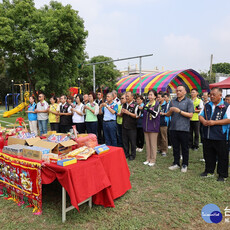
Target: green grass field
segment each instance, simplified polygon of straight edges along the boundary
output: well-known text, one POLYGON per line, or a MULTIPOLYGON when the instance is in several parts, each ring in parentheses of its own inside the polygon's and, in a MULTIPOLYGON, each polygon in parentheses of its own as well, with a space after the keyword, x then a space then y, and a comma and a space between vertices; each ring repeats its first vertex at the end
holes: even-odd
POLYGON ((49 185, 43 185, 43 212, 42 216, 34 216, 31 209, 23 209, 19 207, 12 201, 7 201, 0 197, 0 229, 94 229, 230 229, 230 223, 225 223, 224 210, 227 206, 230 207, 230 179, 224 183, 216 181, 217 175, 213 178, 200 178, 199 174, 204 171, 204 163, 199 161, 202 156, 202 147, 198 151, 190 151, 190 163, 187 173, 181 173, 180 170, 173 171, 167 170, 173 159, 171 149, 167 157, 163 157, 158 153, 156 167, 145 166, 142 162, 145 161, 145 151, 138 153, 135 160, 128 163, 131 174, 130 180, 133 188, 123 196, 115 201, 115 208, 106 208, 94 205, 91 210, 86 204, 80 206, 80 214, 77 210, 73 210, 67 213, 67 219, 66 223, 62 224, 61 219, 61 187, 57 181, 49 185), (213 203, 220 207, 223 218, 222 222, 218 224, 209 224, 204 221, 201 216, 201 211, 204 205, 213 203))

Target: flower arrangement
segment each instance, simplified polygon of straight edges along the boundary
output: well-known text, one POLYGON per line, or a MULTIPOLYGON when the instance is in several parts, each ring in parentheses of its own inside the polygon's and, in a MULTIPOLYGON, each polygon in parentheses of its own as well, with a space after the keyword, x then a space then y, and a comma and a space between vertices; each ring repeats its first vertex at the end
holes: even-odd
POLYGON ((220 104, 222 105, 217 106, 221 109, 225 108, 225 105, 224 104, 220 104))

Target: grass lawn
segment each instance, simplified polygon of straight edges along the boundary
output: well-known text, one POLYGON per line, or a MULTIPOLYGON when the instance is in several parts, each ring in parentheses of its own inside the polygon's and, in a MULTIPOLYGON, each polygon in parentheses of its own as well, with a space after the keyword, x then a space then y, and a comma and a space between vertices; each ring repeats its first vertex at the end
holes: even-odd
MULTIPOLYGON (((4 106, 0 106, 0 120, 1 126, 9 128, 13 128, 13 127, 15 123, 16 118, 21 117, 23 117, 27 125, 28 123, 28 118, 27 114, 23 111, 20 112, 16 114, 13 114, 11 117, 7 118, 3 118, 3 113, 5 112, 5 108, 4 106)), ((9 108, 12 109, 12 106, 9 108)), ((28 124, 27 127, 28 128, 29 128, 28 124)))
POLYGON ((145 166, 142 162, 145 161, 145 150, 141 153, 137 153, 136 159, 128 163, 131 174, 131 179, 132 189, 123 196, 115 201, 115 208, 106 208, 94 205, 90 210, 86 203, 80 207, 80 214, 77 210, 73 210, 67 213, 67 221, 63 225, 61 221, 61 187, 57 181, 49 185, 43 185, 43 216, 32 216, 32 209, 23 209, 11 201, 7 201, 0 197, 0 229, 102 229, 230 229, 230 223, 225 223, 224 209, 228 206, 230 209, 230 178, 226 183, 217 182, 216 178, 200 178, 199 174, 204 171, 204 163, 199 161, 202 156, 202 147, 198 152, 190 151, 190 164, 187 173, 181 173, 180 170, 173 171, 167 170, 173 159, 171 149, 167 157, 163 157, 158 153, 156 167, 145 166), (222 222, 218 224, 209 224, 204 221, 201 216, 201 211, 204 205, 213 203, 220 207, 223 218, 222 222))

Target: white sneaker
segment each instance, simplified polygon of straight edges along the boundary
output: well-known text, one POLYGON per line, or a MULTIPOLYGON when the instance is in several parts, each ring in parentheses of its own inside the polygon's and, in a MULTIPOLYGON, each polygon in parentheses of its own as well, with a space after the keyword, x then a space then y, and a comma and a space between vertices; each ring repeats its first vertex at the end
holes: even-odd
POLYGON ((183 165, 181 169, 181 172, 186 173, 187 171, 187 166, 185 165, 183 165))
POLYGON ((167 156, 166 152, 162 152, 162 156, 165 157, 167 156))
POLYGON ((169 146, 168 145, 168 149, 171 149, 173 147, 169 146))
POLYGON ((148 165, 151 167, 152 167, 156 164, 154 163, 149 163, 148 165))
POLYGON ((205 162, 205 159, 200 159, 201 162, 205 162))
POLYGON ((136 150, 138 153, 140 149, 138 148, 136 148, 136 150))
POLYGON ((142 152, 143 150, 143 148, 139 148, 139 152, 142 152))
POLYGON ((169 167, 170 170, 175 170, 181 168, 176 164, 169 167))
POLYGON ((148 165, 149 163, 149 161, 147 161, 143 162, 144 165, 148 165))

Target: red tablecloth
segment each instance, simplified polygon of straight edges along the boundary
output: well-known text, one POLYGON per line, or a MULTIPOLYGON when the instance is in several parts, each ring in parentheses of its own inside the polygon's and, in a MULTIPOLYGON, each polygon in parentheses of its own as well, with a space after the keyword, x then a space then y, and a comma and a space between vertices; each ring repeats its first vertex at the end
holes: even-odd
POLYGON ((78 203, 82 202, 91 196, 93 196, 93 202, 98 205, 102 205, 106 207, 114 207, 114 199, 119 197, 126 193, 131 188, 131 184, 129 179, 130 175, 129 169, 126 160, 124 153, 122 148, 114 147, 110 146, 109 152, 98 155, 94 155, 85 161, 78 161, 77 164, 72 165, 64 167, 58 166, 54 164, 49 164, 42 168, 42 184, 49 184, 57 178, 60 183, 66 190, 70 196, 71 204, 78 209, 78 203))

